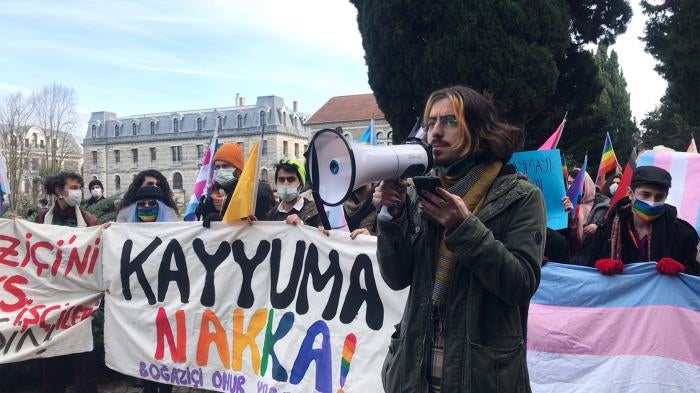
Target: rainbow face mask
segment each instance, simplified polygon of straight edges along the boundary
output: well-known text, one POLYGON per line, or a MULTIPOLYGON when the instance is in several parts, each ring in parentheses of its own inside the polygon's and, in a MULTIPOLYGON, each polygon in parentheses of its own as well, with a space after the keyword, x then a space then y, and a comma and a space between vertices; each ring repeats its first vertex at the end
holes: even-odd
POLYGON ((137 208, 136 213, 137 219, 141 222, 155 222, 158 216, 159 208, 157 204, 155 206, 151 207, 137 208))
POLYGON ((644 221, 649 222, 653 221, 663 214, 665 207, 665 202, 648 202, 640 199, 636 199, 632 205, 632 210, 633 214, 639 218, 644 221))

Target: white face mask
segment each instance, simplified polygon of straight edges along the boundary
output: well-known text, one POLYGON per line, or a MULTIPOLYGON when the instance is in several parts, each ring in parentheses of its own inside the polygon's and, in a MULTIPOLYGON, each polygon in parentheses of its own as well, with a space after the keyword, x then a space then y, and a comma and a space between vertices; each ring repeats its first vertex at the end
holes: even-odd
POLYGON ((614 196, 618 189, 618 183, 614 183, 610 185, 609 190, 611 195, 614 196))
POLYGON ((225 184, 230 182, 236 179, 235 174, 234 176, 235 168, 221 168, 217 170, 216 169, 215 177, 215 181, 220 184, 225 184))
POLYGON ((287 202, 291 202, 295 200, 298 196, 299 194, 298 188, 294 186, 278 186, 277 189, 278 194, 283 201, 287 202))
POLYGON ((101 189, 99 188, 95 188, 91 190, 91 195, 96 199, 97 199, 101 198, 103 194, 101 189))
POLYGON ((79 205, 82 200, 82 190, 76 190, 70 189, 72 190, 68 190, 68 196, 64 198, 67 205, 73 207, 79 205))

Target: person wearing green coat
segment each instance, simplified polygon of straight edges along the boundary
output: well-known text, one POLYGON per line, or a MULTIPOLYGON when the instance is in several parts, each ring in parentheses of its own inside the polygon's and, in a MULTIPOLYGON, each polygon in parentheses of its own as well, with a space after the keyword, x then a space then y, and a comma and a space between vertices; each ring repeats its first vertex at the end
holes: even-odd
POLYGON ((522 139, 522 131, 498 120, 493 104, 470 87, 454 86, 433 92, 427 102, 423 118, 427 141, 432 147, 435 168, 442 185, 433 192, 419 190, 403 181, 383 181, 372 197, 376 207, 386 206, 392 208, 394 220, 379 223, 377 254, 382 277, 395 290, 411 287, 401 322, 396 327, 382 371, 382 381, 386 392, 531 392, 526 361, 526 330, 529 301, 538 287, 546 233, 545 208, 541 192, 507 163, 522 139))

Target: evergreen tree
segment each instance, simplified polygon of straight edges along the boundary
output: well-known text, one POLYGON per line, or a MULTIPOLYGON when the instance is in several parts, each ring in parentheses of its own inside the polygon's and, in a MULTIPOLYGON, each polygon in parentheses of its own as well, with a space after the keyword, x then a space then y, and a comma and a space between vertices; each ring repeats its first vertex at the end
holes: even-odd
POLYGON ((697 109, 697 103, 700 99, 700 2, 696 0, 667 0, 654 6, 647 1, 642 1, 643 11, 649 18, 646 25, 646 34, 644 38, 646 49, 658 62, 655 69, 667 80, 668 86, 660 106, 649 114, 642 124, 646 131, 643 136, 644 143, 650 145, 662 144, 678 149, 685 149, 691 137, 692 131, 700 129, 700 113, 697 109))
POLYGON ((576 0, 539 0, 531 2, 504 0, 495 2, 488 0, 439 0, 428 2, 413 0, 351 0, 358 10, 358 24, 363 40, 369 72, 369 83, 383 112, 394 130, 395 142, 401 142, 421 113, 428 94, 435 89, 455 84, 466 84, 492 98, 507 120, 528 129, 528 146, 542 143, 560 120, 565 111, 569 110, 568 130, 578 122, 601 92, 602 86, 596 77, 598 70, 591 53, 583 49, 584 44, 600 40, 612 43, 616 35, 623 32, 632 12, 626 0, 599 0, 583 2, 576 0))

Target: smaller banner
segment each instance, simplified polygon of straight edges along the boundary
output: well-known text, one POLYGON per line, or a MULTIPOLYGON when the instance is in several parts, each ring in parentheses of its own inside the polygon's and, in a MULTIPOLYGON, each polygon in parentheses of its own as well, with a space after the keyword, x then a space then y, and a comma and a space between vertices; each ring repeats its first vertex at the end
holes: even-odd
POLYGON ((563 207, 562 200, 566 192, 564 184, 560 151, 556 149, 552 150, 544 150, 520 152, 514 153, 510 163, 516 166, 518 171, 526 175, 530 181, 542 191, 545 202, 547 213, 547 227, 556 230, 566 228, 568 223, 568 217, 563 207))
POLYGON ((692 153, 686 153, 671 151, 645 151, 638 156, 636 166, 654 166, 662 168, 668 171, 672 177, 672 183, 666 203, 675 206, 678 212, 678 216, 686 221, 695 227, 696 231, 700 234, 700 175, 700 155, 692 153))
POLYGON ((43 357, 49 357, 89 351, 93 348, 91 321, 92 313, 99 307, 103 292, 101 288, 101 243, 99 228, 72 228, 32 223, 22 220, 12 220, 0 219, 0 363, 8 363, 43 357))
POLYGON ((700 349, 698 338, 700 326, 700 278, 683 274, 676 277, 663 276, 656 271, 654 262, 625 265, 623 273, 610 277, 601 275, 595 268, 549 263, 543 267, 540 285, 530 304, 528 324, 528 362, 533 393, 588 392, 648 393, 700 392, 700 349))

